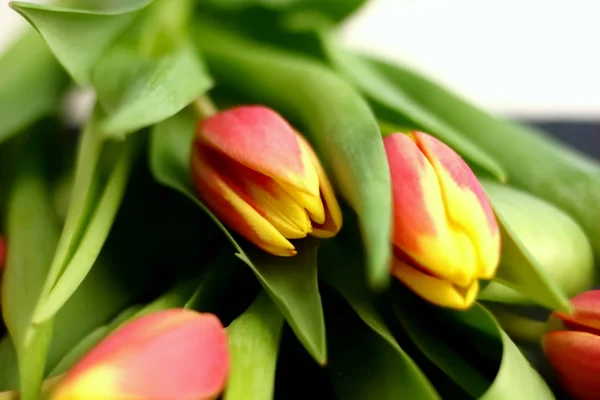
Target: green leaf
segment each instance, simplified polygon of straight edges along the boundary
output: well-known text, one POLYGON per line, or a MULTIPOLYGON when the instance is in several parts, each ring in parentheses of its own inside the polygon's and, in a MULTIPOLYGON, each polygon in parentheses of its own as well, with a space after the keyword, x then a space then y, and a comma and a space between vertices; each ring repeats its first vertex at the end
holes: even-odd
POLYGON ((34 319, 37 324, 47 320, 55 314, 75 291, 93 266, 109 233, 123 197, 132 165, 137 155, 142 138, 138 137, 125 142, 115 143, 103 142, 102 132, 99 128, 100 113, 96 111, 83 134, 79 151, 71 204, 55 256, 53 260, 41 300, 35 312, 34 319))
POLYGON ((204 54, 210 69, 220 83, 242 92, 254 99, 286 113, 300 122, 335 181, 342 194, 358 214, 366 250, 368 279, 372 287, 382 289, 389 281, 388 269, 391 249, 390 244, 392 214, 389 170, 381 136, 374 116, 361 96, 339 77, 311 60, 296 54, 283 51, 245 40, 219 28, 208 20, 198 19, 195 25, 197 42, 204 54))
POLYGON ((57 105, 68 84, 68 78, 45 44, 36 32, 30 29, 5 52, 0 59, 0 144, 40 118, 53 112, 57 111, 57 105))
POLYGON ((491 182, 481 181, 493 205, 502 227, 502 237, 503 245, 501 263, 495 282, 490 283, 481 293, 480 299, 513 303, 529 303, 533 300, 553 310, 559 309, 567 313, 570 309, 568 298, 591 288, 595 279, 593 254, 590 243, 581 228, 567 215, 552 205, 519 190, 491 182))
POLYGON ((79 85, 86 85, 90 83, 93 69, 104 53, 118 36, 133 20, 139 11, 149 4, 154 0, 135 0, 122 2, 111 2, 111 7, 99 8, 68 8, 52 6, 44 6, 30 3, 18 2, 12 2, 11 7, 21 14, 37 29, 59 61, 79 85))
POLYGON ((400 291, 406 294, 394 297, 393 306, 396 314, 406 332, 425 356, 468 393, 473 398, 489 400, 515 400, 554 399, 552 392, 516 346, 502 330, 491 314, 482 306, 478 304, 466 311, 449 311, 425 303, 406 291, 400 291))
POLYGON ((507 174, 507 181, 511 184, 546 200, 565 211, 578 222, 590 238, 596 257, 600 257, 600 192, 600 164, 565 146, 541 132, 493 116, 461 99, 447 90, 406 68, 377 61, 371 61, 394 85, 401 88, 415 101, 462 134, 476 145, 493 156, 507 174))
POLYGON ((194 48, 188 39, 184 29, 191 6, 191 0, 157 0, 144 11, 133 25, 106 53, 100 60, 93 73, 93 83, 98 95, 99 100, 109 115, 102 128, 108 136, 118 137, 161 121, 175 114, 203 94, 212 86, 212 82, 194 48))
POLYGON ((375 305, 375 300, 369 290, 363 277, 359 252, 360 244, 346 242, 336 239, 326 243, 321 250, 320 275, 325 281, 344 297, 355 313, 344 310, 348 307, 340 301, 327 309, 331 310, 326 315, 328 323, 328 341, 330 348, 330 361, 329 366, 333 382, 340 399, 350 399, 380 398, 385 399, 407 398, 422 399, 440 399, 435 390, 415 363, 400 347, 390 332, 375 305))
POLYGON ((238 257, 250 267, 310 354, 322 365, 326 360, 325 328, 320 296, 318 289, 316 267, 317 241, 305 240, 298 244, 298 255, 292 258, 271 256, 257 250, 251 245, 238 242, 208 209, 197 199, 191 180, 189 168, 189 160, 195 129, 195 120, 189 112, 185 111, 155 126, 151 135, 150 164, 154 177, 159 183, 177 190, 186 196, 208 214, 236 248, 238 257))
POLYGON ((118 47, 103 58, 94 75, 94 84, 98 92, 99 99, 110 114, 103 127, 107 136, 120 136, 161 121, 175 114, 207 91, 213 83, 204 70, 193 47, 189 45, 185 45, 173 52, 156 59, 145 59, 128 48, 126 43, 119 42, 118 47))
POLYGON ((342 74, 355 85, 371 100, 379 106, 387 109, 389 115, 388 119, 393 122, 403 124, 407 123, 435 136, 449 145, 471 164, 477 168, 500 180, 505 180, 505 174, 502 168, 490 155, 483 151, 467 139, 458 131, 430 112, 426 107, 416 102, 398 86, 393 84, 387 77, 364 60, 345 50, 335 43, 329 35, 322 34, 321 37, 330 62, 342 74))
POLYGON ((275 382, 275 373, 280 340, 283 324, 283 317, 270 299, 268 294, 263 291, 248 309, 228 327, 229 346, 231 358, 231 367, 224 397, 225 400, 269 400, 273 398, 273 394, 275 382))
POLYGON ((9 239, 7 252, 8 256, 6 268, 4 272, 2 290, 2 308, 5 322, 15 344, 23 399, 36 399, 40 391, 44 372, 47 349, 52 332, 52 320, 41 324, 33 324, 33 313, 48 273, 48 267, 57 242, 58 232, 58 225, 50 205, 50 199, 45 181, 42 159, 43 140, 36 136, 32 136, 22 157, 9 202, 7 235, 9 239))

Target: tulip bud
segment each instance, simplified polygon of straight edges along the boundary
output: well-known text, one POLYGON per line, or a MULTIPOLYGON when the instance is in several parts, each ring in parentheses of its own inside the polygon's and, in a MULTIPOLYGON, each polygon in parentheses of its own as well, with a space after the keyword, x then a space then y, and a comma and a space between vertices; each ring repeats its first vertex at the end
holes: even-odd
POLYGON ((295 246, 287 239, 303 239, 308 235, 324 238, 332 237, 340 230, 342 222, 341 212, 330 183, 316 155, 307 141, 299 134, 275 111, 261 106, 241 106, 220 112, 199 123, 191 158, 191 169, 198 195, 218 218, 232 229, 268 253, 280 256, 292 256, 296 254, 295 246))
POLYGON ((560 319, 564 324, 565 329, 551 332, 546 334, 543 341, 544 351, 565 390, 575 399, 584 400, 595 400, 599 398, 600 392, 600 290, 594 290, 580 294, 571 300, 574 311, 572 315, 555 312, 552 316, 560 319))
POLYGON ((393 238, 394 252, 392 272, 395 276, 418 295, 435 304, 458 309, 465 309, 472 305, 478 292, 478 279, 491 279, 494 275, 499 261, 500 243, 500 234, 490 203, 475 176, 464 161, 450 148, 433 137, 421 132, 406 134, 396 133, 383 138, 391 173, 394 214, 394 229, 393 238))
POLYGON ((93 349, 74 366, 60 383, 52 398, 54 400, 79 400, 100 399, 123 400, 130 399, 193 400, 216 399, 224 388, 229 365, 229 360, 226 333, 219 320, 213 314, 201 314, 190 310, 180 309, 170 309, 145 316, 127 324, 108 337, 93 349))

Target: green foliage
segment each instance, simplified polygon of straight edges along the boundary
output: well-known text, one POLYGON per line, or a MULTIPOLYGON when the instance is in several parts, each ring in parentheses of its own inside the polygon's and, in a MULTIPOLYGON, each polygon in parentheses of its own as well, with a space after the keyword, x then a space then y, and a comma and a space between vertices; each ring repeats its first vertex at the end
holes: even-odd
POLYGON ((58 110, 61 96, 66 89, 68 82, 67 77, 45 44, 31 28, 0 57, 0 144, 27 127, 37 120, 58 110))
POLYGON ((43 141, 36 136, 32 136, 22 157, 12 189, 8 207, 8 220, 7 233, 10 238, 7 264, 3 279, 2 292, 2 309, 5 322, 15 345, 22 391, 21 395, 24 400, 36 399, 40 391, 45 367, 47 348, 51 337, 52 327, 51 320, 40 324, 34 323, 33 314, 48 274, 48 267, 58 239, 58 228, 53 211, 50 207, 48 189, 45 181, 42 158, 43 141))
POLYGON ((390 332, 377 307, 376 299, 370 291, 363 277, 360 253, 355 250, 361 247, 354 241, 336 239, 324 245, 321 253, 320 276, 344 298, 347 303, 336 301, 333 295, 333 303, 326 307, 328 326, 328 341, 330 348, 330 374, 339 397, 345 399, 363 399, 372 396, 378 398, 402 398, 439 399, 437 393, 415 363, 398 344, 390 332), (348 310, 348 304, 352 307, 353 311, 348 310))
POLYGON ((273 398, 275 374, 280 338, 283 325, 283 317, 265 292, 262 292, 248 309, 230 325, 228 329, 229 345, 231 357, 231 368, 224 398, 226 400, 268 400, 273 398))
POLYGON ((380 113, 384 118, 401 125, 408 125, 436 136, 449 145, 470 163, 480 170, 500 180, 505 180, 505 173, 502 168, 492 157, 466 138, 458 131, 430 112, 427 107, 418 103, 366 61, 343 49, 338 45, 327 35, 323 34, 321 36, 331 64, 353 83, 373 102, 381 109, 386 110, 380 113))
POLYGON ((489 400, 496 399, 526 400, 531 399, 554 399, 552 392, 515 345, 485 308, 478 304, 468 311, 448 311, 426 304, 404 289, 396 291, 393 301, 393 308, 404 330, 425 356, 473 398, 489 400))

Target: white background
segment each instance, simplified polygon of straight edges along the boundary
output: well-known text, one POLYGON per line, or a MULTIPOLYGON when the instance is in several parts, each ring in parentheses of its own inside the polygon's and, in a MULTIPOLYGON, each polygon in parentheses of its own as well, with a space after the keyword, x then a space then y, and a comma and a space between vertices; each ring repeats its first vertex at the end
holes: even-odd
MULTIPOLYGON (((413 66, 481 105, 497 112, 520 117, 542 117, 556 119, 584 119, 600 120, 600 0, 371 0, 368 5, 346 25, 343 38, 352 46, 392 59, 401 61, 413 66)), ((8 8, 8 0, 0 0, 0 50, 15 37, 16 32, 23 23, 18 15, 8 8)))

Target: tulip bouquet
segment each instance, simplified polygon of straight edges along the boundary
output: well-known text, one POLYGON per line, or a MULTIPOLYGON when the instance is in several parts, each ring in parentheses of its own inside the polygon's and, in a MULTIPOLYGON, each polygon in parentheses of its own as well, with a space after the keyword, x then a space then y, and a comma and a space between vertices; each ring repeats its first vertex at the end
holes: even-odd
POLYGON ((32 26, 0 57, 0 272, 1 276, 0 399, 105 400, 153 399, 157 400, 380 399, 550 399, 567 395, 580 399, 600 399, 600 295, 595 290, 595 263, 600 255, 600 165, 533 129, 489 115, 412 70, 347 49, 336 40, 337 29, 365 0, 57 0, 55 4, 10 3, 32 26))

